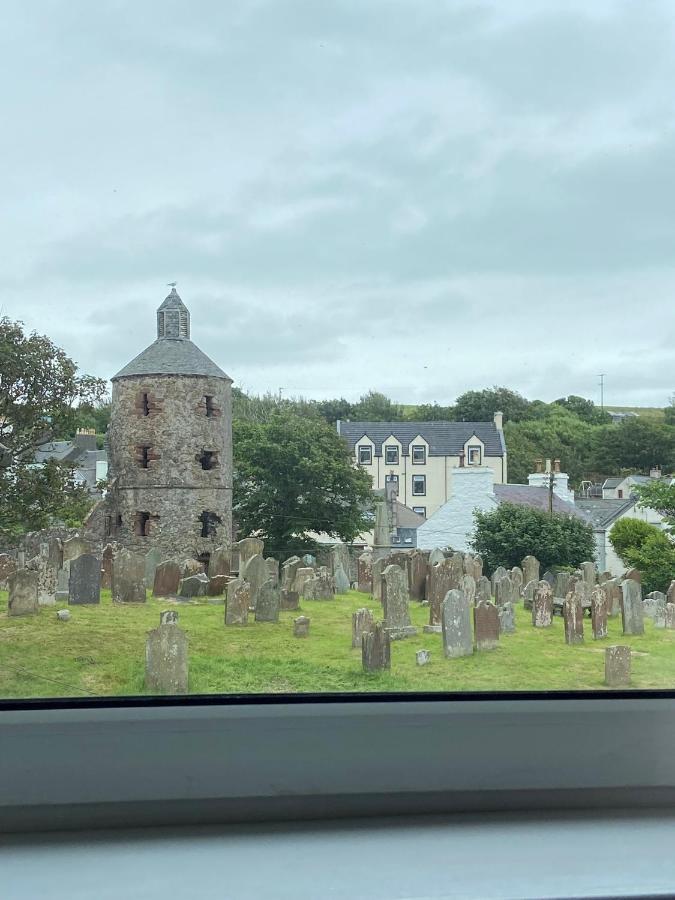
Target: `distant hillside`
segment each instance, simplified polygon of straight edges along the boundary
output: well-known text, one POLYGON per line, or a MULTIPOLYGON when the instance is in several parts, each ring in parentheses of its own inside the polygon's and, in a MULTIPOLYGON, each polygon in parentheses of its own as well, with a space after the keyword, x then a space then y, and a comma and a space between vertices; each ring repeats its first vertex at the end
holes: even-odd
POLYGON ((630 406, 620 406, 608 405, 604 408, 609 411, 624 412, 635 412, 642 418, 648 419, 654 421, 663 421, 664 417, 664 412, 662 408, 630 406))

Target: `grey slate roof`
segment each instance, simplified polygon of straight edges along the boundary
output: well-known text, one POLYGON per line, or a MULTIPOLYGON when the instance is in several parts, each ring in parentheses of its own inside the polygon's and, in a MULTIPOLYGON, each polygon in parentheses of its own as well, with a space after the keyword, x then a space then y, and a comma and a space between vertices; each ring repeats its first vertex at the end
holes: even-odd
POLYGON ((603 489, 615 489, 620 484, 624 481, 626 476, 621 476, 619 477, 610 477, 605 480, 602 485, 603 489))
POLYGON ((484 443, 484 456, 501 456, 506 452, 502 434, 492 422, 446 422, 442 421, 426 422, 362 422, 340 421, 339 432, 347 441, 352 452, 362 437, 368 436, 375 444, 375 456, 382 456, 382 444, 392 435, 402 444, 402 456, 408 456, 408 445, 420 434, 429 444, 429 456, 458 456, 463 450, 465 444, 474 434, 484 443))
POLYGON ((596 529, 605 529, 615 521, 618 517, 636 505, 634 499, 581 499, 576 501, 576 506, 581 509, 593 524, 596 529))
POLYGON ((411 528, 415 529, 425 522, 425 518, 408 507, 398 501, 395 501, 395 511, 397 527, 404 528, 411 528))
MULTIPOLYGON (((494 495, 499 503, 503 502, 526 506, 545 511, 549 510, 549 490, 545 487, 534 486, 519 484, 494 484, 494 495)), ((553 512, 576 517, 586 521, 591 521, 585 511, 579 509, 579 502, 573 504, 562 499, 554 494, 553 499, 553 512)))
POLYGON ((114 376, 112 380, 133 376, 169 374, 207 376, 233 380, 189 339, 158 339, 137 356, 114 376))
POLYGON ((50 441, 37 448, 34 455, 34 461, 37 463, 43 463, 49 460, 55 460, 59 462, 74 462, 80 457, 83 452, 81 448, 77 447, 75 443, 71 441, 50 441))

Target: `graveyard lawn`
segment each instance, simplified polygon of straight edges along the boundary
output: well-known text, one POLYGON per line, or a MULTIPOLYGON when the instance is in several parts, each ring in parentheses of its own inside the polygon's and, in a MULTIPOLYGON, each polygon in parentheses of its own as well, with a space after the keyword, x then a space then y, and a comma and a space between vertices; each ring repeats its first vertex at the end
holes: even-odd
POLYGON ((423 634, 420 629, 428 620, 429 608, 410 603, 411 620, 420 630, 419 635, 391 643, 391 672, 363 673, 360 649, 351 649, 351 615, 357 608, 368 607, 381 619, 380 603, 355 591, 331 601, 302 601, 299 611, 281 612, 279 623, 254 623, 243 626, 224 626, 224 606, 201 600, 175 604, 149 597, 147 604, 113 605, 109 592, 104 592, 99 606, 70 606, 70 621, 57 621, 56 607, 43 607, 37 616, 7 618, 7 592, 0 592, 0 698, 135 695, 144 693, 145 642, 148 632, 159 624, 160 610, 175 608, 189 641, 189 693, 238 693, 402 691, 604 690, 604 647, 619 643, 632 647, 632 687, 672 689, 675 685, 675 631, 654 629, 651 620, 645 618, 645 636, 621 636, 621 617, 609 619, 609 638, 593 642, 589 619, 584 619, 585 643, 575 646, 565 645, 562 619, 556 616, 551 629, 534 629, 521 601, 516 610, 517 633, 501 636, 498 649, 455 659, 444 659, 440 634, 423 634), (293 636, 293 619, 301 615, 310 617, 309 636, 300 639, 293 636), (416 652, 422 648, 431 652, 430 663, 417 667, 416 652))

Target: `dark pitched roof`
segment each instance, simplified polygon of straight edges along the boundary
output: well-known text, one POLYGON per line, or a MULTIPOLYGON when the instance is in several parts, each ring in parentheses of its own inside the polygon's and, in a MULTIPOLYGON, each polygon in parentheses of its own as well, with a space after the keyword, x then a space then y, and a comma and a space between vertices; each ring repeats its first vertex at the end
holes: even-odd
POLYGON ((621 515, 626 512, 635 505, 635 499, 581 499, 576 501, 576 506, 581 509, 593 524, 596 529, 605 529, 610 525, 621 515))
MULTIPOLYGON (((498 501, 526 506, 545 511, 549 510, 549 490, 545 487, 534 486, 519 484, 494 484, 494 493, 498 501)), ((569 515, 589 522, 587 515, 574 504, 564 500, 553 494, 553 512, 569 515)))
POLYGON ((375 456, 382 456, 382 444, 392 435, 402 444, 402 455, 408 455, 408 446, 419 434, 429 444, 429 456, 458 456, 463 450, 465 443, 475 434, 484 444, 484 456, 501 456, 506 452, 502 434, 492 422, 363 422, 340 421, 339 432, 347 441, 352 452, 364 434, 375 443, 375 456))
POLYGON ((626 476, 621 476, 619 477, 610 477, 605 480, 602 485, 603 489, 615 489, 620 484, 624 481, 626 476))
POLYGON ((224 372, 189 339, 162 339, 157 340, 138 355, 112 378, 113 381, 120 378, 143 375, 161 375, 166 374, 208 376, 231 380, 228 375, 224 372))

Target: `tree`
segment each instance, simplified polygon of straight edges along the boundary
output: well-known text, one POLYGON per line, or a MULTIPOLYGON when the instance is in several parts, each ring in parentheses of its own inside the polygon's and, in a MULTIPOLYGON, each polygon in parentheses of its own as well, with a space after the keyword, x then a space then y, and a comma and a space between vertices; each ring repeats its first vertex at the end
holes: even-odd
POLYGON ((277 412, 266 422, 234 421, 234 514, 242 535, 257 534, 265 540, 271 552, 302 549, 310 545, 309 532, 324 532, 348 542, 369 527, 368 515, 372 504, 372 482, 367 473, 354 467, 348 447, 332 427, 320 420, 277 412))
POLYGON ((592 526, 575 517, 558 514, 551 516, 546 512, 521 505, 502 503, 493 511, 475 513, 476 526, 472 543, 473 549, 482 555, 487 571, 493 571, 500 565, 510 568, 521 564, 522 559, 529 554, 536 556, 545 570, 555 566, 578 566, 583 560, 592 560, 595 555, 595 544, 592 526))
POLYGON ((528 474, 534 471, 535 459, 561 459, 562 468, 570 477, 571 482, 577 483, 586 475, 591 467, 589 453, 594 427, 582 421, 565 407, 554 404, 547 407, 546 414, 526 421, 508 422, 504 426, 505 440, 508 452, 508 480, 513 483, 526 483, 528 474))
POLYGON ((606 425, 594 429, 590 450, 595 470, 608 474, 617 473, 626 470, 648 473, 652 466, 660 465, 668 471, 675 463, 675 426, 641 418, 624 421, 619 425, 606 425))
POLYGON ((667 522, 671 532, 675 526, 675 484, 669 484, 667 480, 655 479, 647 484, 634 486, 634 490, 638 497, 638 505, 643 508, 651 508, 660 513, 667 522))
POLYGON ((667 425, 675 425, 675 393, 669 397, 669 405, 663 409, 664 415, 664 419, 667 425))
POLYGON ((333 425, 339 420, 346 420, 354 417, 354 405, 350 402, 343 398, 321 401, 316 402, 316 407, 319 414, 329 424, 333 425))
POLYGON ((516 392, 507 388, 495 386, 494 388, 477 391, 468 391, 457 398, 455 405, 455 420, 460 421, 492 421, 495 412, 500 411, 504 414, 505 421, 519 421, 529 417, 528 413, 530 405, 529 401, 516 392))
POLYGON ((618 520, 610 532, 609 539, 615 551, 627 567, 636 567, 642 574, 643 591, 647 593, 657 590, 666 592, 675 575, 675 546, 666 534, 654 525, 639 520, 627 518, 618 520))
POLYGON ((598 408, 591 400, 575 395, 570 395, 566 398, 561 398, 555 401, 556 404, 564 407, 577 416, 581 420, 590 424, 607 424, 611 422, 611 418, 609 414, 598 408))
POLYGON ((403 421, 403 408, 399 405, 394 403, 382 393, 371 390, 360 398, 359 403, 354 406, 353 413, 354 420, 367 421, 403 421))
POLYGON ((424 404, 414 407, 406 418, 412 421, 420 421, 424 422, 437 421, 455 421, 455 408, 452 406, 442 406, 436 403, 431 404, 424 404))

